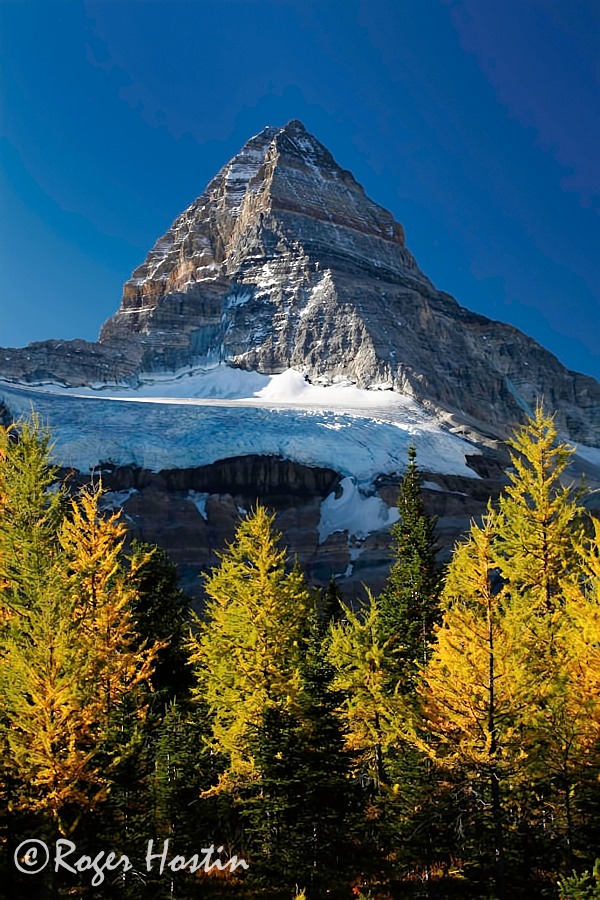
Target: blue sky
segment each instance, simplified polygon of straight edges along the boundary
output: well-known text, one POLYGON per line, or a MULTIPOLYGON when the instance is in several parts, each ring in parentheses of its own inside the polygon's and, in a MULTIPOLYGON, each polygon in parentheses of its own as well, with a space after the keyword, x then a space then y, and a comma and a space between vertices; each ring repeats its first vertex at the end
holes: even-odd
POLYGON ((0 250, 0 346, 18 346, 52 337, 95 339, 102 323, 119 306, 122 284, 161 234, 253 133, 296 117, 353 173, 373 199, 388 208, 405 227, 408 245, 433 283, 471 309, 518 326, 556 354, 567 367, 599 376, 600 270, 600 5, 594 0, 189 0, 43 0, 0 0, 1 107, 0 250))

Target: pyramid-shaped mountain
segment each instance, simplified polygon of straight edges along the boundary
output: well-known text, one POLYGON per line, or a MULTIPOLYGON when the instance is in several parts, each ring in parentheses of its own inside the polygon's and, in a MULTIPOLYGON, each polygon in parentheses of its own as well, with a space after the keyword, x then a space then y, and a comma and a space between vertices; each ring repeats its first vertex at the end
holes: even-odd
POLYGON ((0 376, 31 383, 53 380, 70 386, 120 382, 134 385, 145 375, 219 364, 272 375, 292 368, 304 374, 311 383, 324 385, 347 380, 362 388, 386 388, 411 397, 450 424, 465 425, 480 434, 501 436, 543 397, 563 433, 586 444, 600 445, 600 385, 592 378, 566 370, 554 356, 517 329, 470 312, 428 281, 405 246, 404 231, 389 212, 370 200, 350 172, 339 167, 329 152, 296 120, 282 128, 266 127, 245 145, 156 244, 125 285, 120 308, 102 327, 98 343, 47 341, 1 354, 0 376))
MULTIPOLYGON (((592 378, 566 370, 555 357, 518 330, 470 312, 429 282, 406 247, 403 230, 296 120, 281 128, 265 128, 242 148, 158 242, 125 285, 120 308, 103 326, 98 342, 52 340, 0 352, 0 418, 7 422, 30 414, 32 406, 53 431, 56 462, 72 471, 71 482, 102 471, 106 507, 123 510, 131 536, 163 546, 173 558, 189 591, 198 592, 198 572, 216 563, 216 555, 233 535, 240 514, 260 500, 277 513, 277 525, 313 582, 326 584, 334 573, 345 591, 360 595, 365 581, 377 592, 389 572, 389 525, 395 519, 398 484, 411 444, 416 446, 427 510, 438 517, 438 540, 444 554, 501 487, 507 458, 500 439, 542 399, 563 433, 578 443, 572 476, 584 471, 591 489, 600 489, 600 384, 592 378)), ((598 490, 589 494, 592 507, 598 504, 598 490)))

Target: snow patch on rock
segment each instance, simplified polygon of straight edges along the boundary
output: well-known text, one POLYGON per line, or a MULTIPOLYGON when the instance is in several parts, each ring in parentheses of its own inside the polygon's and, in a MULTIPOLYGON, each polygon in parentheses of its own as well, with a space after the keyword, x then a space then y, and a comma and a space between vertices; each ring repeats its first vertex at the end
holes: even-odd
POLYGON ((192 490, 188 490, 188 498, 194 505, 204 520, 207 521, 206 503, 211 494, 207 493, 199 492, 192 490))
MULTIPOLYGON (((340 484, 342 492, 338 497, 334 491, 322 502, 318 530, 320 543, 323 543, 332 533, 347 531, 349 536, 359 539, 363 539, 375 531, 388 527, 400 518, 397 508, 389 508, 381 498, 376 496, 365 496, 360 490, 355 480, 350 477, 345 477, 340 484)), ((360 549, 354 545, 350 554, 353 561, 360 555, 360 549)))
POLYGON ((136 488, 131 488, 127 490, 115 492, 107 492, 103 494, 100 499, 99 505, 101 509, 115 511, 122 508, 132 495, 139 493, 136 488))

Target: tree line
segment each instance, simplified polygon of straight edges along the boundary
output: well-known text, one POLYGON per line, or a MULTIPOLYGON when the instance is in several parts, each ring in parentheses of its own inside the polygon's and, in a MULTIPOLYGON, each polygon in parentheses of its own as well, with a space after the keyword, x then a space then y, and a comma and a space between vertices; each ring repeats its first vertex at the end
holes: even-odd
POLYGON ((126 527, 120 514, 103 510, 101 483, 76 489, 59 479, 52 461, 52 435, 34 419, 0 430, 0 877, 9 897, 236 897, 599 897, 600 840, 600 526, 566 476, 573 449, 559 439, 552 419, 540 408, 509 442, 511 463, 502 495, 457 546, 443 571, 436 562, 435 520, 425 513, 416 450, 411 448, 398 499, 400 519, 392 528, 392 564, 385 588, 377 597, 367 589, 359 609, 344 602, 334 578, 326 591, 310 587, 297 561, 289 563, 272 515, 260 505, 247 515, 203 582, 206 602, 202 616, 192 615, 173 566, 160 548, 126 543, 126 527), (102 849, 126 855, 132 864, 94 888, 88 869, 24 875, 16 864, 23 841, 33 837, 48 844, 69 839, 90 860, 102 849), (142 864, 148 840, 186 859, 212 846, 216 857, 244 859, 248 867, 150 871, 142 864))

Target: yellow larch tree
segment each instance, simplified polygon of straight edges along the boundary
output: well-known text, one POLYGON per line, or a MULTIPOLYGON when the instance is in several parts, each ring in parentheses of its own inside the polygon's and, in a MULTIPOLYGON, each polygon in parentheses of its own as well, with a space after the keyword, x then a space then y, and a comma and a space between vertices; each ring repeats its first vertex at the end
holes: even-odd
POLYGON ((359 765, 364 766, 379 788, 386 783, 386 756, 391 748, 397 746, 406 735, 408 716, 407 702, 399 691, 390 686, 389 661, 393 654, 392 639, 382 640, 379 600, 369 593, 367 602, 358 613, 345 606, 342 620, 332 625, 328 654, 335 671, 333 685, 344 697, 339 713, 345 725, 348 749, 356 754, 359 765))
POLYGON ((568 577, 560 593, 561 607, 549 616, 545 631, 536 616, 535 634, 545 662, 531 661, 536 645, 528 636, 531 618, 525 607, 521 607, 520 628, 527 650, 527 677, 530 696, 534 698, 526 728, 523 732, 523 743, 528 756, 530 777, 533 782, 547 783, 549 779, 554 788, 556 799, 553 803, 555 817, 565 836, 569 869, 575 862, 575 835, 581 814, 577 802, 582 793, 596 785, 600 764, 600 521, 591 519, 591 536, 578 541, 572 552, 579 577, 568 577), (546 638, 543 642, 538 642, 541 634, 546 638))
MULTIPOLYGON (((90 692, 89 700, 97 722, 108 723, 125 696, 131 697, 140 686, 150 682, 153 661, 161 645, 156 642, 150 647, 135 648, 134 633, 133 604, 136 598, 134 579, 138 568, 144 565, 148 555, 141 554, 130 561, 129 572, 123 567, 122 559, 126 528, 120 513, 103 513, 100 508, 102 489, 101 484, 84 489, 71 501, 67 516, 63 520, 58 537, 67 574, 67 584, 77 626, 80 645, 86 649, 89 669, 87 688, 90 692)), ((142 717, 145 712, 145 702, 137 708, 142 717)))
POLYGON ((559 441, 554 419, 539 406, 526 424, 518 428, 508 443, 511 465, 507 473, 509 482, 499 499, 499 512, 494 550, 495 562, 512 595, 527 595, 530 611, 545 617, 562 606, 564 586, 570 578, 577 578, 577 549, 583 536, 583 510, 578 501, 578 493, 571 484, 565 482, 567 470, 575 449, 565 441, 559 441))
POLYGON ((593 655, 589 635, 594 626, 593 596, 598 572, 594 570, 594 542, 585 538, 588 514, 579 501, 581 493, 568 481, 568 468, 576 448, 560 440, 554 420, 539 404, 533 416, 508 442, 511 460, 509 483, 499 500, 496 533, 493 548, 494 560, 504 584, 506 610, 513 630, 520 635, 522 663, 520 693, 528 698, 529 712, 521 735, 523 750, 527 753, 531 796, 537 795, 550 810, 554 831, 566 847, 567 864, 572 865, 576 808, 572 801, 589 762, 587 758, 597 702, 588 689, 593 655))
POLYGON ((504 780, 517 774, 524 764, 520 735, 527 704, 519 689, 522 682, 520 640, 505 613, 503 592, 493 588, 494 568, 492 545, 495 535, 495 517, 490 511, 480 527, 473 523, 467 539, 456 547, 448 572, 442 596, 443 622, 436 630, 436 640, 429 663, 423 668, 419 690, 426 739, 420 742, 421 749, 446 769, 462 771, 479 783, 489 796, 495 847, 497 888, 501 894, 505 878, 502 787, 504 780))
MULTIPOLYGON (((51 442, 48 432, 33 421, 0 433, 0 488, 2 503, 0 522, 0 605, 4 611, 0 640, 0 727, 7 754, 6 765, 13 783, 10 807, 48 814, 62 835, 72 832, 84 811, 92 809, 107 794, 112 773, 106 763, 106 737, 112 712, 133 689, 149 680, 155 648, 130 649, 133 626, 131 607, 132 596, 121 561, 125 529, 115 516, 103 516, 99 509, 100 488, 89 488, 68 502, 62 488, 56 485, 56 471, 50 461, 51 442)), ((143 715, 144 699, 139 697, 138 712, 143 715)))
POLYGON ((277 546, 280 536, 273 528, 274 517, 259 505, 239 525, 234 539, 206 580, 205 589, 208 598, 204 617, 190 643, 191 658, 197 677, 196 697, 208 706, 215 750, 226 760, 226 772, 220 783, 223 787, 246 782, 257 777, 253 743, 268 711, 274 708, 295 713, 299 707, 301 648, 311 596, 297 567, 288 572, 285 566, 285 551, 277 546))
POLYGON ((425 731, 429 739, 423 744, 443 765, 460 767, 489 783, 496 841, 496 859, 501 857, 503 797, 510 790, 524 828, 535 827, 538 806, 552 819, 553 839, 567 843, 566 862, 572 859, 574 812, 571 800, 584 770, 592 768, 591 754, 598 763, 597 721, 598 585, 597 538, 585 539, 586 514, 564 476, 574 449, 558 440, 553 420, 540 409, 510 442, 512 467, 507 488, 499 500, 497 513, 489 512, 481 527, 473 525, 466 541, 456 547, 443 592, 443 621, 430 664, 423 668, 421 688, 425 731))

